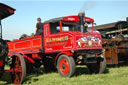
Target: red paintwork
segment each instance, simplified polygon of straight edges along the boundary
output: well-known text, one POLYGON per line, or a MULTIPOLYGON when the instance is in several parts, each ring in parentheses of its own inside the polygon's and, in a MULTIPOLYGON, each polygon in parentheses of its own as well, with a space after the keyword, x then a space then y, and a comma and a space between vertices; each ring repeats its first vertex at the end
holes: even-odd
POLYGON ((60 32, 62 32, 62 21, 60 21, 60 32))
POLYGON ((60 61, 59 68, 60 68, 60 72, 64 75, 67 75, 69 72, 69 67, 70 69, 69 64, 67 60, 67 59, 62 58, 60 61))
POLYGON ((93 23, 95 21, 91 18, 87 17, 85 17, 85 21, 89 23, 93 23))
POLYGON ((14 14, 14 10, 13 10, 9 8, 8 7, 8 12, 9 10, 10 14, 14 14))
POLYGON ((36 62, 29 57, 28 56, 23 54, 23 56, 27 59, 32 63, 34 63, 36 62))
POLYGON ((37 59, 42 59, 42 57, 38 54, 32 54, 32 58, 37 59))
POLYGON ((0 67, 3 66, 3 60, 0 60, 0 67))
POLYGON ((64 54, 69 56, 73 56, 73 53, 69 52, 62 52, 58 53, 56 57, 54 63, 55 61, 54 66, 56 66, 56 62, 58 58, 61 54, 64 54))
MULTIPOLYGON (((68 17, 64 17, 63 16, 62 21, 71 21, 78 22, 80 20, 79 17, 80 16, 66 16, 68 17)), ((84 18, 87 23, 91 23, 95 21, 93 19, 88 17, 84 17, 84 18)))
MULTIPOLYGON (((37 56, 35 56, 39 58, 39 55, 36 54, 38 53, 42 53, 40 52, 40 48, 41 50, 43 45, 44 49, 44 53, 60 53, 66 52, 63 54, 70 55, 70 54, 73 55, 71 52, 77 50, 89 50, 98 49, 102 49, 101 37, 100 33, 96 32, 85 33, 77 32, 79 31, 74 32, 72 31, 62 32, 62 21, 77 21, 75 22, 79 21, 79 16, 66 16, 68 17, 63 17, 61 22, 60 20, 60 33, 51 34, 50 31, 50 24, 44 24, 44 32, 42 33, 43 37, 43 42, 42 40, 42 36, 37 36, 24 39, 14 41, 10 42, 8 42, 9 50, 9 55, 20 54, 18 53, 25 54, 32 54, 34 55, 33 56, 38 55, 37 56), (66 53, 67 51, 71 51, 67 53, 66 53), (35 53, 36 53, 35 55, 33 54, 35 53)), ((86 19, 85 21, 89 23, 93 23, 94 21, 93 19, 86 17, 84 18, 86 19)), ((30 58, 29 60, 32 62, 33 62, 30 58)))
POLYGON ((66 21, 73 21, 78 22, 79 20, 79 16, 66 16, 68 17, 63 17, 63 19, 61 20, 66 21))
POLYGON ((10 55, 22 53, 24 54, 29 53, 34 53, 41 52, 38 50, 42 48, 42 41, 41 36, 34 36, 36 37, 32 37, 24 39, 14 41, 10 42, 8 42, 9 50, 9 54, 7 55, 10 55))
MULTIPOLYGON (((67 51, 76 50, 80 50, 95 49, 102 49, 102 45, 101 42, 100 43, 99 47, 98 45, 99 44, 95 42, 91 43, 97 45, 92 47, 90 46, 91 47, 84 46, 86 47, 79 47, 77 43, 78 40, 83 37, 88 37, 88 36, 92 37, 96 37, 99 38, 100 41, 101 41, 101 39, 100 33, 95 32, 87 33, 73 32, 65 32, 61 33, 57 33, 55 34, 46 33, 50 35, 46 36, 44 35, 46 39, 44 40, 47 40, 53 38, 58 38, 66 36, 68 36, 68 40, 66 41, 51 42, 46 43, 45 41, 45 52, 47 53, 58 52, 67 51)), ((86 44, 84 42, 81 44, 86 44)), ((86 43, 87 45, 89 44, 87 43, 86 43)))

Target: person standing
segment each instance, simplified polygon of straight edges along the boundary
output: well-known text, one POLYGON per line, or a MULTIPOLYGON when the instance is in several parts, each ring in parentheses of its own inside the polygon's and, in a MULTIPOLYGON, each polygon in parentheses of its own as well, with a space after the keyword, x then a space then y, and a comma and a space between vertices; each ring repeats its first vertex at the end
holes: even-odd
POLYGON ((41 18, 37 18, 36 31, 36 32, 35 36, 40 35, 42 34, 43 30, 43 23, 41 22, 41 18))

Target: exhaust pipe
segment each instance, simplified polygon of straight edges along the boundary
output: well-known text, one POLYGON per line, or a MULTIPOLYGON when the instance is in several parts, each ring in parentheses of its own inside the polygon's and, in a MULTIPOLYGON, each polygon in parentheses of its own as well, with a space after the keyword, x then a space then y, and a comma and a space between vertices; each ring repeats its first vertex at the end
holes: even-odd
POLYGON ((128 28, 128 17, 126 18, 127 24, 127 30, 128 28))
POLYGON ((82 12, 78 14, 80 21, 79 20, 81 31, 82 32, 84 33, 84 21, 85 13, 82 13, 82 12))

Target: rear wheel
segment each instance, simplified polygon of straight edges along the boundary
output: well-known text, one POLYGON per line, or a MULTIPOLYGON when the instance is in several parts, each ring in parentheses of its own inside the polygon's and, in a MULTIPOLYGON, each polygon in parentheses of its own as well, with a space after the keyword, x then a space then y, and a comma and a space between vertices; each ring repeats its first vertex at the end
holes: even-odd
POLYGON ((61 55, 58 60, 57 63, 57 69, 59 73, 62 77, 69 77, 73 76, 73 75, 75 71, 75 62, 73 58, 73 57, 65 55, 61 55))
POLYGON ((91 63, 87 64, 87 66, 91 74, 95 73, 93 74, 103 73, 105 71, 106 67, 106 59, 102 54, 100 59, 97 59, 97 63, 91 63))
POLYGON ((19 54, 13 56, 11 56, 10 60, 11 58, 10 69, 11 70, 12 70, 14 71, 10 73, 12 81, 15 83, 13 84, 18 84, 22 83, 23 79, 24 80, 26 73, 26 67, 25 63, 24 56, 23 56, 19 54))

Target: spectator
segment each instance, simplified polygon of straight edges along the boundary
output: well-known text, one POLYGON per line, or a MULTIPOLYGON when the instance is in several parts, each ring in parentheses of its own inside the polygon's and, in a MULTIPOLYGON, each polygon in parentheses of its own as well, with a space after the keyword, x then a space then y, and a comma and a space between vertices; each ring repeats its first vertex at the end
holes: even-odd
POLYGON ((40 35, 42 34, 43 30, 43 23, 41 22, 41 18, 37 18, 36 31, 36 32, 35 36, 40 35))

